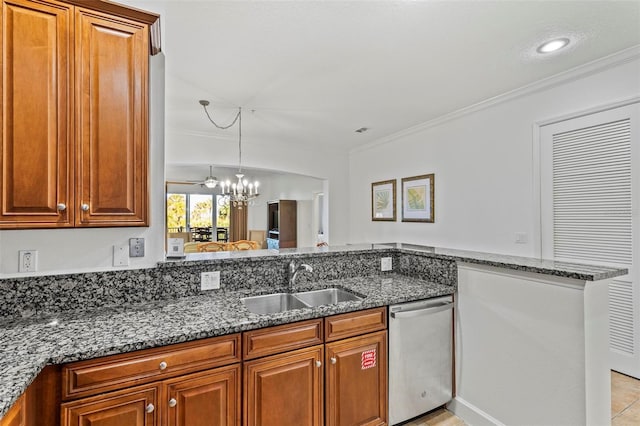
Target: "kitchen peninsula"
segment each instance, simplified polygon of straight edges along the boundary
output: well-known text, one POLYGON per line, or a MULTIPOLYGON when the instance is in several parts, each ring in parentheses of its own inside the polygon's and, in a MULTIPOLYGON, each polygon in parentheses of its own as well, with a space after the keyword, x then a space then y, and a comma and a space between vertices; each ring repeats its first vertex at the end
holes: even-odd
POLYGON ((253 252, 196 254, 183 261, 164 262, 147 269, 0 280, 0 415, 5 415, 44 367, 187 342, 342 314, 384 307, 391 304, 452 294, 456 294, 456 368, 457 396, 449 407, 464 418, 496 423, 513 424, 517 420, 539 424, 555 422, 578 424, 602 424, 609 416, 607 321, 607 280, 627 272, 620 269, 402 244, 380 244, 300 249, 262 250, 253 252), (287 291, 287 265, 291 261, 309 263, 314 273, 301 274, 295 290, 340 287, 365 297, 361 300, 261 315, 249 312, 240 301, 241 296, 287 291), (221 290, 200 291, 200 272, 220 270, 221 290), (380 272, 380 258, 392 257, 393 271, 380 272))

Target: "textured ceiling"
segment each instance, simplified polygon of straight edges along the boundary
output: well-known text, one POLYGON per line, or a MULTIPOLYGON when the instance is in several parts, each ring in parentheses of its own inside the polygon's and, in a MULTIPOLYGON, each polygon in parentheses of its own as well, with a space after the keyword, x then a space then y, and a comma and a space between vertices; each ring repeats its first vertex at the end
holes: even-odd
POLYGON ((235 139, 237 134, 217 130, 206 120, 198 99, 210 99, 214 118, 226 125, 240 105, 243 109, 243 140, 310 145, 318 149, 349 150, 473 104, 633 46, 640 44, 640 1, 207 1, 164 1, 120 0, 125 3, 162 14, 163 50, 166 56, 166 127, 173 134, 204 134, 223 139, 235 139), (542 41, 561 36, 572 39, 568 49, 541 57, 534 51, 542 41), (354 133, 360 127, 371 128, 365 134, 354 133))

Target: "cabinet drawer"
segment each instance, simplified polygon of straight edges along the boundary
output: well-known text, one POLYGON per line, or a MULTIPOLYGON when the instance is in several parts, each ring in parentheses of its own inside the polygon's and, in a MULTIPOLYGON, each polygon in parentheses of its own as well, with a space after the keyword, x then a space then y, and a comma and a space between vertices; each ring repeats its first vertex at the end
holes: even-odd
POLYGON ((323 326, 322 319, 311 320, 299 322, 249 331, 243 333, 243 359, 251 359, 305 347, 323 343, 323 326))
POLYGON ((325 341, 328 342, 385 329, 387 328, 387 322, 386 307, 381 307, 367 310, 337 315, 325 318, 325 341))
POLYGON ((201 340, 124 354, 73 363, 65 365, 62 370, 63 380, 63 400, 67 400, 131 386, 178 375, 201 370, 240 361, 240 334, 231 335, 201 340))

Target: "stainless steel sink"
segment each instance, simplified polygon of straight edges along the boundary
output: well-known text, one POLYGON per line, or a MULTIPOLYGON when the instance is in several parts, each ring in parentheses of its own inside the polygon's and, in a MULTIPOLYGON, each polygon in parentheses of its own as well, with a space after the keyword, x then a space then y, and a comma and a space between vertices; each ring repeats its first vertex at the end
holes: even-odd
POLYGON ((363 298, 348 291, 337 288, 329 288, 325 289, 294 293, 278 293, 240 298, 242 302, 251 313, 261 314, 276 313, 283 312, 288 310, 312 307, 324 305, 335 304, 347 301, 361 301, 363 298))
POLYGON ((274 293, 276 294, 271 294, 241 298, 242 301, 249 311, 259 314, 263 314, 283 312, 289 310, 310 307, 290 293, 274 293))
POLYGON ((310 306, 314 307, 316 306, 334 304, 347 301, 359 301, 363 298, 345 290, 337 288, 328 288, 326 289, 295 293, 295 296, 310 306))

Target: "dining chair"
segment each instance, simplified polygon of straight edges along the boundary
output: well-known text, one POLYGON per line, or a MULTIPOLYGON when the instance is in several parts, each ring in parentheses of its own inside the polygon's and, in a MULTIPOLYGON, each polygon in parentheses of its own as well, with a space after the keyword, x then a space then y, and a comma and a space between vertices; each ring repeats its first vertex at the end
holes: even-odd
POLYGON ((260 244, 259 243, 255 241, 245 240, 238 240, 240 241, 231 242, 229 243, 230 249, 231 250, 235 251, 244 250, 255 250, 260 248, 260 244))
POLYGON ((200 252, 216 252, 232 250, 227 243, 217 242, 207 242, 198 244, 197 251, 200 252))

